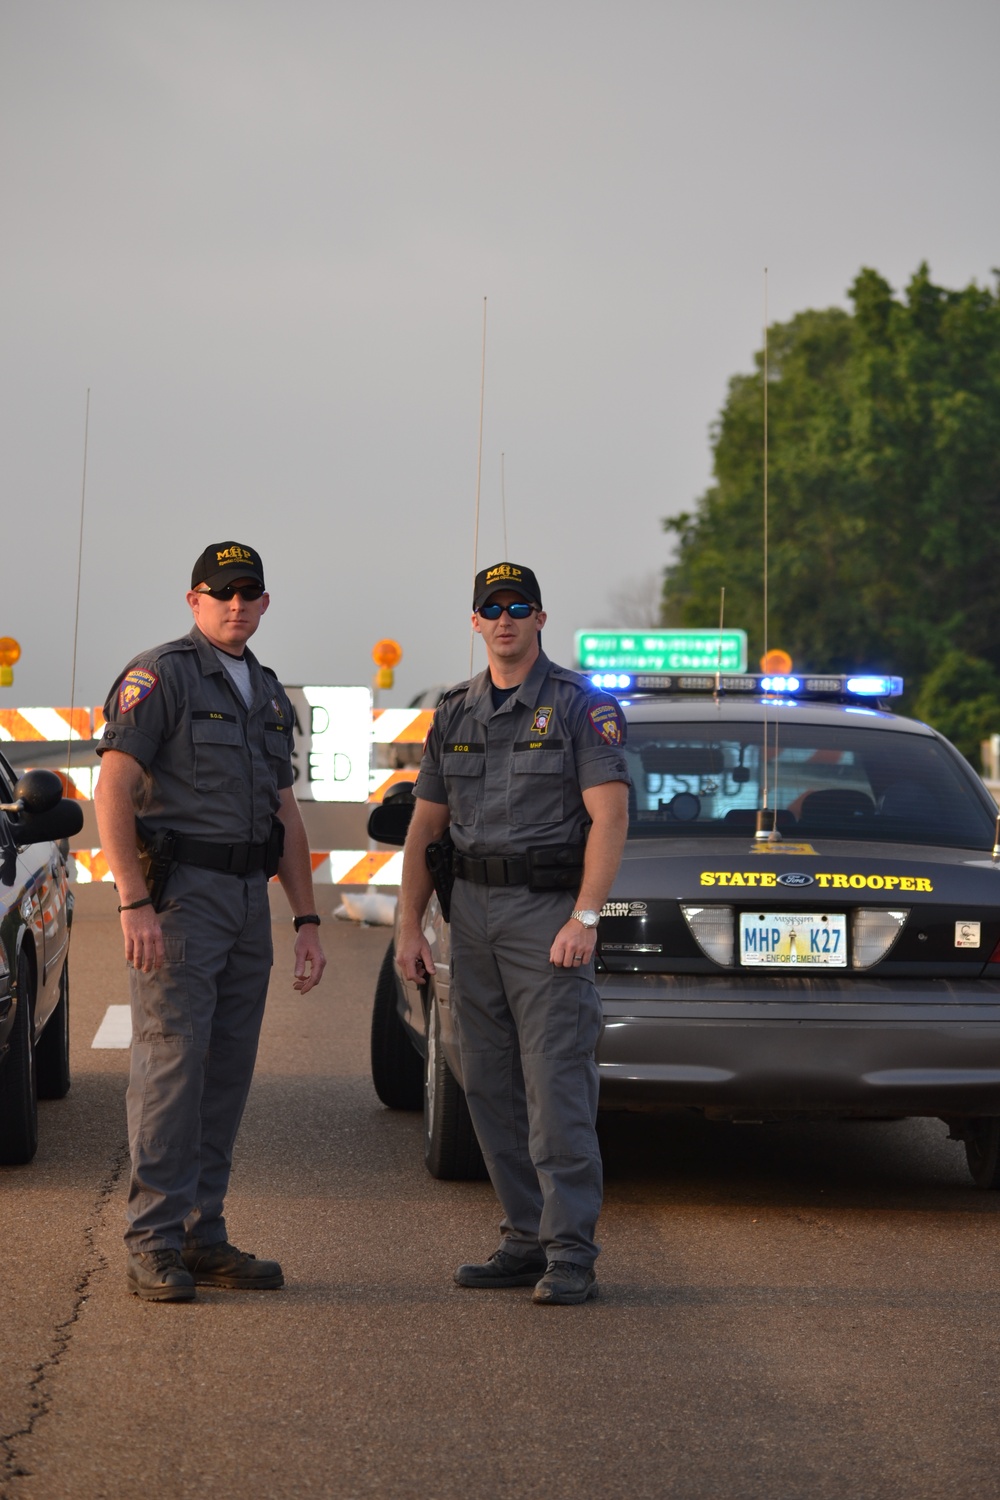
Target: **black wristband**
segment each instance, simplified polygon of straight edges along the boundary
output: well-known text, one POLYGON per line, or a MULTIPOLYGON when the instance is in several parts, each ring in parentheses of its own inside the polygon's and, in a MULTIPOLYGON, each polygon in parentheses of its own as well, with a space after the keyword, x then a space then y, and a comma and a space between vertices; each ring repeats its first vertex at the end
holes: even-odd
POLYGON ((151 895, 132 903, 118 906, 118 912, 135 910, 153 904, 151 895))
POLYGON ((293 917, 293 923, 296 933, 304 925, 314 925, 318 926, 322 923, 318 914, 312 913, 299 916, 293 917))

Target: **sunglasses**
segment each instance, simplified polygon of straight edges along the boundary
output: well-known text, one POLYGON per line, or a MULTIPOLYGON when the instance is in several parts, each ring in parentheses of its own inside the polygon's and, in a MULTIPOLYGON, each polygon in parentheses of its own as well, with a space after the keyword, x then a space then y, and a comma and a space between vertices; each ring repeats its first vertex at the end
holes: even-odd
POLYGON ((537 606, 526 602, 515 602, 510 604, 488 603, 483 605, 476 611, 481 618, 491 621, 499 620, 505 611, 512 620, 524 620, 537 611, 537 606))
POLYGON ((196 591, 223 602, 230 602, 237 593, 244 602, 254 602, 260 599, 266 590, 259 584, 248 584, 246 585, 227 585, 218 589, 203 588, 196 591))

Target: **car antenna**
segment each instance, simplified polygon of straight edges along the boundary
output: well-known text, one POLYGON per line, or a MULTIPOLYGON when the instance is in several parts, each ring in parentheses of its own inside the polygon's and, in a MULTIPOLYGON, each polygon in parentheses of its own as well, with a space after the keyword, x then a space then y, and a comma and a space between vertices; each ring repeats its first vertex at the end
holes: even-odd
MULTIPOLYGON (((763 613, 764 663, 768 656, 768 621, 769 609, 768 586, 768 293, 768 272, 765 266, 763 275, 764 291, 763 364, 763 613)), ((764 697, 764 727, 762 805, 757 814, 755 840, 779 843, 782 837, 777 827, 777 782, 775 781, 775 799, 770 828, 766 827, 768 807, 768 724, 767 701, 764 697)), ((775 744, 775 775, 777 779, 777 729, 776 725, 775 744)))
MULTIPOLYGON (((483 301, 482 347, 477 470, 474 539, 473 584, 478 570, 478 546, 480 511, 483 437, 483 421, 486 361, 486 331, 487 299, 484 295, 483 301)), ((474 629, 470 624, 469 678, 473 676, 473 660, 475 633, 474 629)))
POLYGON ((76 677, 81 590, 82 564, 89 427, 90 387, 86 392, 82 473, 75 606, 70 695, 69 736, 67 743, 66 778, 68 794, 72 785, 70 777, 72 756, 76 677))
POLYGON ((509 553, 507 537, 507 527, 505 493, 505 478, 504 474, 505 460, 505 455, 502 451, 501 456, 501 490, 502 516, 504 543, 504 558, 509 557, 509 553))
POLYGON ((723 644, 722 639, 724 620, 725 587, 721 585, 720 592, 719 631, 718 644, 717 665, 714 695, 716 702, 718 703, 721 691, 721 673, 723 644))

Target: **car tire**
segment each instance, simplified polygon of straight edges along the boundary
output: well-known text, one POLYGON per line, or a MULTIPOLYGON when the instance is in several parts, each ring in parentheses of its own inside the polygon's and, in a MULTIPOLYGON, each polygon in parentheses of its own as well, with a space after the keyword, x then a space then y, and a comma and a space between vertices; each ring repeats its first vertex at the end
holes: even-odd
POLYGON ((383 959, 376 986, 372 1016, 370 1050, 371 1074, 376 1093, 383 1104, 396 1110, 418 1110, 422 1108, 424 1089, 423 1060, 413 1044, 399 1013, 398 1004, 398 987, 394 964, 394 944, 390 942, 383 959))
POLYGON ((22 952, 17 963, 17 1006, 8 1055, 0 1073, 0 1165, 20 1165, 32 1161, 37 1149, 37 1101, 31 1017, 32 970, 26 955, 22 952))
POLYGON ((443 1180, 482 1180, 487 1174, 482 1154, 472 1123, 465 1094, 448 1065, 440 1040, 440 1017, 437 999, 431 984, 427 1023, 427 1048, 424 1083, 424 1126, 425 1164, 432 1177, 443 1180))
POLYGON ((60 978, 58 1002, 44 1029, 35 1049, 37 1096, 42 1099, 61 1099, 68 1093, 70 1086, 69 970, 68 959, 64 964, 60 978))
POLYGON ((1000 1117, 977 1117, 964 1122, 963 1138, 969 1170, 977 1186, 984 1189, 1000 1189, 1000 1117))

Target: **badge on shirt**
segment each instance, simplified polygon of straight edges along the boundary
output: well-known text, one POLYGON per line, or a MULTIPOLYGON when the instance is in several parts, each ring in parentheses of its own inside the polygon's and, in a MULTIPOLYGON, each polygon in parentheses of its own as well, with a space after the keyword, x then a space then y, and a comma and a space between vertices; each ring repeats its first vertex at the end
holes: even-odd
POLYGON ((541 735, 545 735, 550 724, 553 711, 552 706, 544 706, 536 709, 531 728, 531 732, 541 735))
POLYGON ((281 719, 284 717, 282 708, 279 702, 276 698, 272 698, 271 705, 277 718, 281 719))
POLYGON ((596 706, 590 710, 588 716, 594 728, 604 741, 612 745, 620 745, 623 741, 623 736, 621 722, 617 705, 610 703, 604 703, 596 706))
POLYGON ((149 696, 158 684, 158 676, 147 669, 135 668, 128 672, 120 685, 118 699, 120 713, 124 714, 129 712, 139 703, 149 696))

